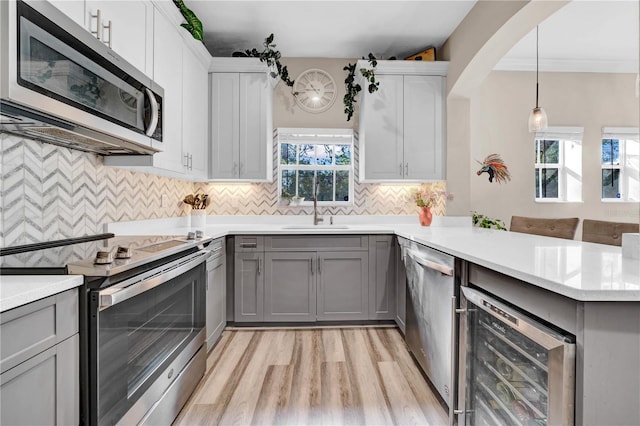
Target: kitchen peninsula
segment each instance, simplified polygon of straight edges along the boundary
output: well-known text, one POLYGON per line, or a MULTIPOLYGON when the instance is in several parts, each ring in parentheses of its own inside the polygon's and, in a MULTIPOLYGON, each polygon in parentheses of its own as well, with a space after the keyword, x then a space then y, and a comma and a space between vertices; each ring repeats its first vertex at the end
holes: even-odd
MULTIPOLYGON (((640 395, 640 274, 640 261, 622 256, 622 250, 618 247, 516 233, 473 228, 469 225, 419 227, 415 222, 415 217, 402 217, 394 223, 391 219, 367 222, 369 218, 338 217, 333 228, 329 225, 317 227, 291 224, 309 218, 273 217, 210 217, 204 232, 214 238, 235 235, 359 235, 392 234, 455 256, 462 266, 462 285, 479 288, 557 328, 576 336, 576 398, 575 423, 621 423, 640 417, 640 406, 630 403, 629 395, 640 395)), ((178 219, 169 224, 165 221, 146 221, 112 224, 108 231, 119 233, 168 233, 181 234, 190 228, 178 219)))

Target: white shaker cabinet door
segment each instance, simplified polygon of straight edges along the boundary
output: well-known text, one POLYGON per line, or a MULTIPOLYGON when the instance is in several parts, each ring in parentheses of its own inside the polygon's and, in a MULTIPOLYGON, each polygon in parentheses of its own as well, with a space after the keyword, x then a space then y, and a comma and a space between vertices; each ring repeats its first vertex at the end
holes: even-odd
POLYGON ((437 76, 404 76, 404 153, 405 171, 404 178, 408 180, 425 180, 444 179, 444 163, 445 165, 443 131, 444 127, 443 108, 443 77, 437 76))
POLYGON ((85 28, 90 31, 99 30, 97 18, 98 10, 100 14, 100 18, 102 26, 108 26, 110 21, 110 28, 106 28, 101 32, 100 39, 109 44, 112 49, 139 70, 147 74, 151 69, 147 69, 147 54, 151 46, 147 47, 147 42, 153 37, 152 26, 147 24, 153 17, 152 4, 142 1, 87 0, 85 7, 85 28))
POLYGON ((183 172, 185 163, 182 153, 182 71, 183 49, 182 40, 173 24, 167 21, 157 9, 154 13, 154 72, 153 78, 164 90, 162 118, 163 132, 163 143, 153 145, 158 147, 163 151, 154 155, 154 165, 161 168, 177 172, 183 172))
POLYGON ((211 118, 210 123, 211 129, 210 162, 211 166, 210 179, 238 179, 239 175, 239 105, 240 73, 210 73, 210 79, 211 94, 210 92, 211 118))
POLYGON ((208 171, 207 153, 208 95, 206 88, 208 87, 208 71, 191 50, 186 47, 183 51, 182 123, 183 147, 183 157, 186 161, 187 173, 195 179, 206 179, 208 171))
POLYGON ((272 138, 271 91, 268 85, 266 73, 240 73, 240 87, 239 146, 239 178, 250 180, 264 180, 272 176, 269 172, 272 167, 268 160, 272 158, 270 154, 272 150, 272 138))
POLYGON ((360 180, 370 181, 383 180, 395 180, 402 179, 404 175, 403 140, 403 75, 381 75, 375 77, 380 83, 380 89, 373 93, 365 93, 361 108, 360 138, 362 142, 360 150, 360 154, 363 161, 360 167, 360 180))
POLYGON ((84 0, 50 0, 49 2, 66 15, 72 19, 81 26, 85 27, 85 4, 84 0))

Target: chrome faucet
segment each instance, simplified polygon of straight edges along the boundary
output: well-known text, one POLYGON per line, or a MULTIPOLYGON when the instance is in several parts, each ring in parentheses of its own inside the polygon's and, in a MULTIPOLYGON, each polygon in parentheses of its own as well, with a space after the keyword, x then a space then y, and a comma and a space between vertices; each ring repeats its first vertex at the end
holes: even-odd
POLYGON ((315 175, 314 179, 313 190, 314 194, 313 199, 314 215, 313 222, 314 226, 319 224, 319 223, 324 221, 324 218, 320 217, 318 217, 317 210, 317 202, 318 194, 319 182, 316 175, 315 175))

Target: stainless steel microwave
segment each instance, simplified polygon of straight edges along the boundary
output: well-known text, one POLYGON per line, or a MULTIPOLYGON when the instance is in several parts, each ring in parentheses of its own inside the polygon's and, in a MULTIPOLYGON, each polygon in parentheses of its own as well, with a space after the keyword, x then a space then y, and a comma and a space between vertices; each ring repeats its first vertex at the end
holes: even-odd
POLYGON ((104 155, 117 154, 151 154, 162 150, 163 132, 163 89, 50 3, 45 1, 0 0, 0 131, 22 135, 43 141, 104 155))

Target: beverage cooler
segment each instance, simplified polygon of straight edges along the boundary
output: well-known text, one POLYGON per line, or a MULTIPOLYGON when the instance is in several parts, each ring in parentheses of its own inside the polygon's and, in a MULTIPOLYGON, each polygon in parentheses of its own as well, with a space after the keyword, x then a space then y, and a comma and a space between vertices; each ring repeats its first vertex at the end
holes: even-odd
POLYGON ((522 313, 474 289, 462 287, 460 325, 459 408, 456 412, 459 425, 572 425, 574 420, 575 358, 575 338, 556 332, 528 317, 522 313))

